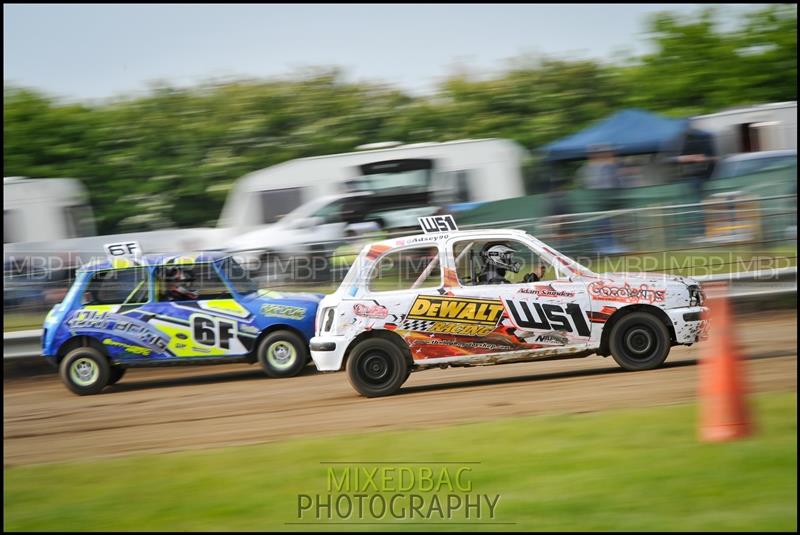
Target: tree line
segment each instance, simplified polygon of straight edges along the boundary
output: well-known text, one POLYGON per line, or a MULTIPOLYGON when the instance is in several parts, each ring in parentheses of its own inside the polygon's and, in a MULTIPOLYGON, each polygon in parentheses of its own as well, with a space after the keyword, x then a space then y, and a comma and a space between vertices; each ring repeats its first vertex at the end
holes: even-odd
POLYGON ((98 103, 67 102, 31 89, 4 85, 4 176, 79 177, 88 188, 101 234, 156 228, 214 225, 232 182, 246 174, 293 158, 350 151, 360 144, 390 140, 417 142, 489 137, 513 139, 532 151, 625 107, 637 107, 679 118, 736 106, 797 99, 796 5, 771 5, 745 15, 735 29, 721 29, 716 12, 710 8, 688 18, 664 11, 647 21, 648 53, 610 63, 588 59, 516 57, 500 75, 480 79, 467 73, 451 74, 432 95, 414 96, 387 84, 350 82, 339 68, 325 68, 274 80, 243 80, 212 82, 189 88, 155 85, 145 96, 116 98, 98 103))

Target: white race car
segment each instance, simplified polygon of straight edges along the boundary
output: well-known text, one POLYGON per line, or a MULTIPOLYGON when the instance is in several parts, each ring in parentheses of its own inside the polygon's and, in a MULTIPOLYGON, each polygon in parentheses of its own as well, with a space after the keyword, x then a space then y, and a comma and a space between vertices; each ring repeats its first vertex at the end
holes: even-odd
POLYGON ((447 230, 388 240, 365 246, 335 293, 324 297, 317 312, 315 337, 310 342, 312 357, 319 371, 335 371, 346 367, 351 384, 361 395, 372 397, 396 393, 412 371, 433 367, 469 366, 609 354, 625 370, 646 370, 661 366, 673 345, 691 345, 705 336, 703 296, 698 282, 684 277, 655 274, 596 274, 521 230, 457 230, 451 216, 437 216, 423 220, 423 228, 447 230))

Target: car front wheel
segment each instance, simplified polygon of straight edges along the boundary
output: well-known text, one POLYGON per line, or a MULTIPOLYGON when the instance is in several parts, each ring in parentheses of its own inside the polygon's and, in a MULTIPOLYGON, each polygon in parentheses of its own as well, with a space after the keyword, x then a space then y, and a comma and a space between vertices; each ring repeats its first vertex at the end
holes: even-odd
POLYGON ((410 368, 408 362, 400 348, 389 340, 378 338, 373 338, 361 342, 353 349, 346 366, 348 377, 354 389, 364 397, 375 397, 391 395, 397 392, 408 377, 410 368))
POLYGON ((69 390, 78 395, 86 395, 97 394, 108 384, 110 376, 110 365, 108 359, 97 349, 90 347, 79 347, 67 353, 60 363, 59 370, 62 380, 69 390))
POLYGON ((614 325, 610 334, 610 351, 615 361, 625 370, 636 371, 653 369, 661 366, 668 356, 671 346, 669 332, 665 324, 652 314, 644 312, 633 312, 623 317, 614 325))
POLYGON ((300 373, 309 360, 310 356, 307 343, 296 333, 289 331, 277 331, 269 334, 262 340, 258 347, 258 359, 267 375, 275 378, 295 376, 300 373))

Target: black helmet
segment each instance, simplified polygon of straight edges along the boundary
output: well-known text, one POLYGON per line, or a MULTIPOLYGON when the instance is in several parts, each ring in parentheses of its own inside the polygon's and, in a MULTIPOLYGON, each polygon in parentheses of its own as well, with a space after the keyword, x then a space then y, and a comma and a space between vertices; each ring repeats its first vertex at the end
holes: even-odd
POLYGON ((495 244, 486 248, 480 253, 483 258, 485 266, 492 266, 511 271, 516 274, 520 268, 520 262, 515 262, 513 258, 515 251, 509 247, 503 244, 495 244))

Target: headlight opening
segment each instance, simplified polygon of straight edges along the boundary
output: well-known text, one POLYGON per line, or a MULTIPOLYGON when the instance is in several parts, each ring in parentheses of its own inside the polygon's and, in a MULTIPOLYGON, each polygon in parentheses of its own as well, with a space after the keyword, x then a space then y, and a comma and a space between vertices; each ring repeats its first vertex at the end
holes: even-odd
POLYGON ((326 307, 321 311, 319 316, 320 320, 319 331, 321 333, 330 332, 333 327, 335 316, 335 307, 326 307))
POLYGON ((689 286, 689 306, 695 307, 698 306, 702 306, 704 300, 704 296, 702 290, 697 286, 689 286))

